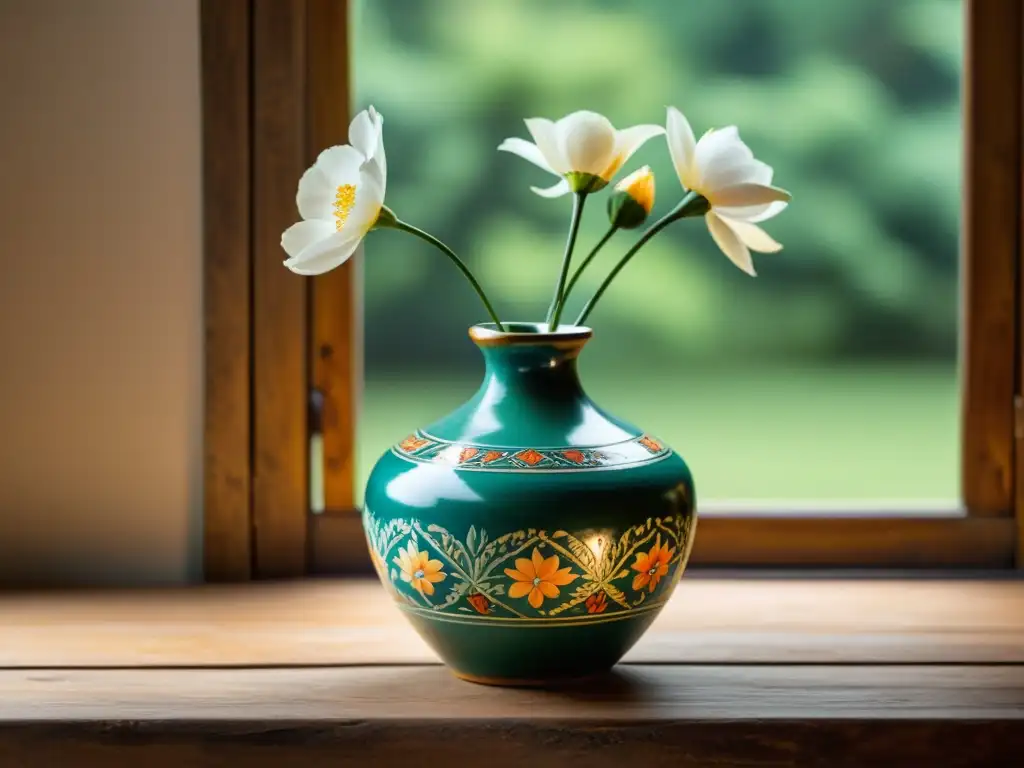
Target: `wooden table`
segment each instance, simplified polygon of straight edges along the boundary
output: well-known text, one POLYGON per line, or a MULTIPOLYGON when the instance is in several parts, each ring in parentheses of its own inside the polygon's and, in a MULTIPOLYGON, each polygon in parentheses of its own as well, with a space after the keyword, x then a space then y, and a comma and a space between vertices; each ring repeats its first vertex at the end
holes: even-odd
POLYGON ((655 625, 609 678, 556 691, 512 690, 475 686, 452 678, 374 584, 360 581, 310 582, 116 593, 19 594, 0 597, 0 766, 304 766, 451 764, 474 766, 613 765, 673 766, 1024 765, 1024 581, 710 579, 688 577, 655 625))

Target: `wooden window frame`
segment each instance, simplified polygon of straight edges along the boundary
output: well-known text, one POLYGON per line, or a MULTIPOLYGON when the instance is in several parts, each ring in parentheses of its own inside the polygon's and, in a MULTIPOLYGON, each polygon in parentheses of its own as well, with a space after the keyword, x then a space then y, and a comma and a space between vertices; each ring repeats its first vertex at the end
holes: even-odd
MULTIPOLYGON (((368 560, 354 503, 355 410, 362 381, 360 293, 355 263, 313 279, 299 278, 282 269, 278 235, 295 219, 294 190, 297 179, 322 147, 345 141, 349 114, 348 3, 343 0, 201 0, 206 362, 205 483, 205 573, 208 581, 233 581, 367 570, 368 560), (310 513, 308 460, 312 410, 323 447, 324 513, 310 513)), ((1024 378, 1024 305, 1020 293, 1024 231, 1024 13, 1018 0, 965 0, 966 34, 963 111, 965 131, 962 266, 962 505, 956 509, 888 510, 703 510, 693 560, 695 564, 728 566, 939 567, 1010 568, 1024 563, 1024 449, 1020 383, 1024 378)))

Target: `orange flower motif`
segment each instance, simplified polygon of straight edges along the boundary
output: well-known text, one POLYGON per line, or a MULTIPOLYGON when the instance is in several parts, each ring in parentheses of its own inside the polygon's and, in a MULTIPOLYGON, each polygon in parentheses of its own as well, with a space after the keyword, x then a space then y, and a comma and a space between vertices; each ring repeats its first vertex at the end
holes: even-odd
POLYGON ((662 444, 649 436, 645 435, 638 442, 653 453, 657 453, 664 449, 663 448, 662 444))
POLYGON ((632 569, 638 571, 632 583, 632 589, 641 590, 645 587, 653 594, 660 579, 668 573, 669 563, 675 552, 674 548, 662 545, 659 534, 654 547, 647 553, 638 553, 632 569))
POLYGON ((408 583, 422 594, 431 595, 435 592, 433 584, 443 581, 446 575, 441 569, 443 565, 440 560, 430 559, 427 551, 417 551, 414 545, 410 540, 406 549, 399 548, 398 555, 393 561, 399 568, 401 580, 408 583))
POLYGON ((574 449, 562 451, 562 455, 570 461, 576 464, 583 464, 586 459, 586 455, 581 451, 574 449))
POLYGON ((425 445, 427 445, 429 441, 418 437, 414 435, 408 435, 399 445, 400 449, 406 452, 414 452, 425 445))
POLYGON ((514 457, 530 466, 534 466, 544 460, 546 456, 532 448, 517 452, 514 457))
POLYGON ((590 596, 586 600, 586 609, 589 614, 598 614, 604 612, 607 607, 606 593, 601 592, 590 596))
POLYGON ((491 613, 491 605, 489 600, 483 594, 475 593, 468 596, 467 600, 474 609, 479 613, 483 615, 487 615, 491 613))
POLYGON ((578 578, 578 574, 571 574, 571 567, 558 568, 559 560, 557 554, 545 559, 539 552, 539 548, 535 548, 531 559, 520 558, 515 561, 516 569, 505 569, 505 573, 516 582, 509 587, 508 595, 512 598, 528 597, 529 604, 536 609, 540 608, 545 598, 556 598, 559 594, 558 586, 565 586, 578 578))

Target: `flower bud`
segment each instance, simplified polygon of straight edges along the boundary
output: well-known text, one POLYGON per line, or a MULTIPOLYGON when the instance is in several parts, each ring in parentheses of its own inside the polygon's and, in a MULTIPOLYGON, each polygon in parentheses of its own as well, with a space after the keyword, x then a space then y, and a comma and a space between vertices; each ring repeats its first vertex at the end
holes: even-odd
POLYGON ((654 174, 648 166, 644 166, 623 179, 616 184, 608 204, 608 215, 613 226, 625 229, 630 229, 641 225, 649 216, 654 204, 655 190, 654 174))
POLYGON ((653 208, 655 196, 655 182, 654 175, 649 166, 644 166, 630 174, 615 185, 615 191, 626 193, 644 208, 645 214, 649 215, 653 208))

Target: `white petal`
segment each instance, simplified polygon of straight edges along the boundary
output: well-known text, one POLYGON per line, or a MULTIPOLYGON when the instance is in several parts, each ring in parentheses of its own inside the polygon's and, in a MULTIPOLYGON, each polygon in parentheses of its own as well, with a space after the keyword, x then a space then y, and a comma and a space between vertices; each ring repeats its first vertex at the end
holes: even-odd
POLYGON ((647 141, 666 132, 662 126, 647 124, 643 124, 630 127, 617 132, 615 144, 615 153, 612 163, 601 175, 606 181, 611 179, 628 159, 647 141))
POLYGON ((347 236, 344 232, 336 232, 328 238, 313 244, 305 249, 299 257, 286 260, 283 265, 296 274, 309 276, 322 274, 339 266, 350 258, 363 238, 347 236))
POLYGON ((767 185, 771 185, 773 177, 773 168, 765 163, 754 159, 753 164, 753 173, 746 181, 752 183, 767 185))
POLYGON ((683 186, 688 189, 692 189, 700 184, 700 176, 698 170, 694 164, 696 141, 691 127, 684 115, 674 107, 669 107, 667 117, 667 141, 672 161, 676 172, 683 186))
POLYGON ((741 220, 753 223, 761 222, 772 218, 780 213, 788 206, 788 202, 777 201, 764 205, 731 207, 733 206, 718 206, 715 211, 733 220, 741 220))
POLYGON ((320 168, 315 165, 306 170, 300 180, 296 197, 296 201, 299 212, 303 219, 332 219, 332 206, 336 191, 335 186, 330 183, 320 168))
MULTIPOLYGON (((386 191, 387 167, 386 154, 384 149, 382 123, 384 118, 381 115, 381 128, 378 132, 378 145, 373 158, 379 168, 382 181, 382 191, 386 191)), ((766 183, 770 183, 770 179, 766 183)))
POLYGON ((616 143, 616 131, 608 119, 597 113, 586 111, 578 111, 560 119, 556 125, 561 153, 567 162, 569 171, 599 175, 610 166, 615 155, 616 143))
POLYGON ((707 165, 703 165, 703 186, 706 194, 723 188, 741 183, 771 184, 773 171, 770 166, 754 158, 753 153, 740 138, 737 130, 733 125, 709 136, 704 149, 699 149, 698 154, 702 159, 707 157, 707 165))
POLYGON ((321 171, 329 183, 334 187, 346 184, 355 184, 358 180, 361 165, 365 162, 365 158, 360 152, 350 145, 341 145, 328 148, 321 152, 317 159, 315 164, 321 171))
POLYGON ((498 150, 512 153, 521 157, 550 173, 555 173, 548 163, 540 149, 534 144, 519 138, 508 138, 498 146, 498 150))
POLYGON ((366 179, 372 180, 374 186, 374 194, 380 197, 380 203, 383 203, 386 187, 386 167, 379 162, 379 158, 375 156, 372 160, 365 162, 360 168, 359 184, 366 183, 366 179))
POLYGON ((348 134, 350 144, 362 155, 364 160, 369 159, 376 147, 376 135, 368 114, 365 110, 359 112, 351 121, 348 134))
POLYGON ((777 201, 788 202, 791 196, 787 191, 773 186, 751 183, 740 183, 716 190, 702 190, 703 194, 707 197, 713 207, 724 206, 732 207, 761 205, 777 201))
POLYGON ((788 205, 788 201, 775 201, 764 207, 763 211, 751 214, 745 219, 752 223, 757 223, 765 221, 781 213, 788 205))
POLYGON ((290 258, 297 258, 305 249, 318 242, 325 240, 335 234, 336 227, 333 221, 317 220, 310 220, 297 223, 288 228, 281 236, 281 245, 290 258))
POLYGON ((364 159, 370 159, 375 156, 379 143, 379 137, 382 126, 382 119, 372 106, 365 110, 359 112, 350 123, 349 132, 349 140, 351 145, 363 155, 364 159))
POLYGON ((383 204, 383 191, 376 177, 378 170, 375 164, 371 161, 364 165, 364 171, 356 187, 356 194, 354 204, 343 224, 341 232, 355 236, 362 237, 375 223, 383 204))
POLYGON ((666 132, 663 126, 652 124, 640 124, 618 131, 616 138, 616 152, 625 154, 627 159, 649 140, 666 132))
POLYGON ((758 225, 743 221, 732 220, 718 212, 719 216, 739 237, 748 248, 754 251, 764 253, 774 253, 782 250, 783 246, 775 240, 758 225))
POLYGON ((753 153, 740 137, 736 126, 727 126, 721 129, 713 129, 706 132, 697 143, 696 151, 697 161, 703 168, 710 164, 735 156, 749 160, 753 158, 753 153))
POLYGON ((705 189, 714 190, 742 183, 770 184, 772 173, 772 169, 762 162, 752 158, 740 160, 734 156, 730 161, 720 163, 705 169, 702 184, 705 189))
POLYGON ((739 237, 724 220, 723 220, 712 211, 706 214, 705 218, 709 231, 715 242, 722 251, 735 265, 751 276, 756 276, 749 250, 739 237))
POLYGON ((566 160, 561 151, 557 137, 556 125, 551 121, 543 118, 529 118, 524 121, 528 130, 533 138, 536 145, 552 170, 560 175, 570 171, 566 160))
POLYGON ((569 193, 570 189, 568 181, 563 178, 556 184, 551 187, 544 189, 536 187, 531 187, 531 191, 543 197, 552 198, 559 197, 569 193))
POLYGON ((754 160, 753 153, 742 141, 735 126, 729 126, 723 129, 709 131, 698 141, 695 153, 695 163, 700 170, 701 180, 700 192, 710 199, 710 194, 716 192, 723 184, 717 182, 720 174, 728 178, 733 169, 748 165, 754 160))

